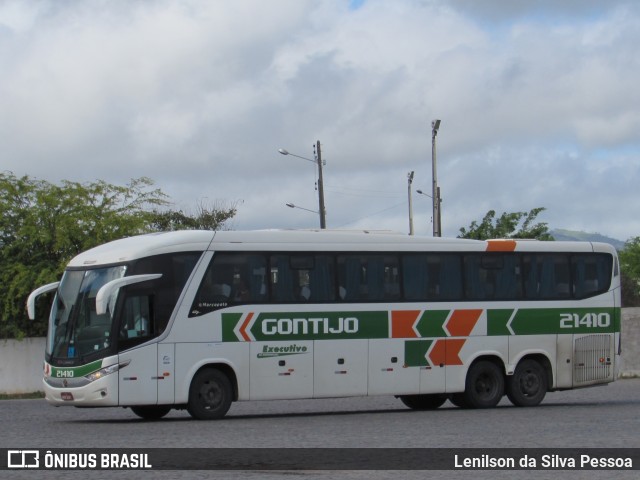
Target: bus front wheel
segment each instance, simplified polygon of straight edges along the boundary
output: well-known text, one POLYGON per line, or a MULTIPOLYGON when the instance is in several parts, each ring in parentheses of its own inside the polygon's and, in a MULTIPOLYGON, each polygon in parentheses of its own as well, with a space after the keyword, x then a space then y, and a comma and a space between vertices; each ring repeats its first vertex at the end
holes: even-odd
POLYGON ((233 392, 231 384, 227 376, 219 370, 209 368, 201 371, 196 374, 193 379, 190 388, 187 409, 189 413, 193 418, 201 420, 210 420, 222 418, 226 414, 230 407, 232 400, 233 392))
POLYGON ((527 359, 520 362, 516 368, 514 374, 507 379, 507 388, 506 392, 509 399, 515 406, 535 406, 542 402, 547 392, 547 376, 545 370, 539 362, 531 359, 527 359))
POLYGON ((439 408, 447 399, 447 395, 443 394, 425 394, 421 395, 404 395, 399 397, 405 406, 415 410, 433 410, 439 408))
POLYGON ((491 408, 496 406, 499 402, 504 394, 505 387, 504 376, 500 368, 493 362, 486 360, 481 360, 471 366, 467 374, 464 396, 465 403, 472 408, 491 408))

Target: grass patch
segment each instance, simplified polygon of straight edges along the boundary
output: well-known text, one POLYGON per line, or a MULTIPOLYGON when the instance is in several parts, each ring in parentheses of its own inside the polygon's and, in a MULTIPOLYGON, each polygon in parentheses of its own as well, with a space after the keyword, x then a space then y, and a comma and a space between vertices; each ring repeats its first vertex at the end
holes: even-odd
POLYGON ((0 394, 0 400, 23 399, 40 399, 45 397, 44 392, 30 392, 32 393, 9 394, 0 394))

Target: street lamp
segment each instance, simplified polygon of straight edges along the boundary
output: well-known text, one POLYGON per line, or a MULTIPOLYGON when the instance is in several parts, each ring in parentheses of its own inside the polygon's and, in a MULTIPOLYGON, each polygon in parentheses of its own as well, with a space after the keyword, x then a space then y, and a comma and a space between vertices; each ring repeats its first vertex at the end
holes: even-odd
POLYGON ((298 206, 292 203, 286 203, 286 206, 290 208, 295 208, 307 211, 312 213, 317 214, 320 212, 313 210, 298 206))
POLYGON ((441 120, 437 119, 432 121, 432 190, 433 218, 433 237, 441 237, 441 225, 440 202, 439 188, 437 182, 436 151, 436 137, 440 126, 441 120))
MULTIPOLYGON (((314 160, 288 152, 285 148, 281 148, 277 151, 284 155, 290 155, 317 164, 318 168, 318 181, 319 211, 314 213, 319 213, 320 219, 320 229, 326 229, 326 214, 324 198, 323 179, 323 172, 322 170, 323 164, 321 156, 321 145, 319 140, 318 140, 315 147, 315 160, 314 160)), ((296 208, 295 206, 291 208, 296 208)))
MULTIPOLYGON (((442 204, 442 199, 440 196, 440 187, 437 187, 437 191, 438 207, 439 207, 438 212, 440 212, 441 202, 442 204)), ((417 188, 416 193, 433 199, 433 197, 422 190, 417 188)))

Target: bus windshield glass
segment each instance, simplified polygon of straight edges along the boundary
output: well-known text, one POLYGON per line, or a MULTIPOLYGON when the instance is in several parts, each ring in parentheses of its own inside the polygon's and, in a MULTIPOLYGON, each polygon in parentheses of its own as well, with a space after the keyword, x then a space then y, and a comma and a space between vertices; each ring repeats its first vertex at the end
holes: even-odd
POLYGON ((81 270, 67 270, 63 276, 56 295, 50 315, 46 349, 47 356, 58 359, 76 359, 108 349, 111 344, 111 336, 112 316, 108 313, 99 316, 96 312, 96 296, 100 288, 110 281, 123 277, 126 271, 125 265, 104 268, 81 270))

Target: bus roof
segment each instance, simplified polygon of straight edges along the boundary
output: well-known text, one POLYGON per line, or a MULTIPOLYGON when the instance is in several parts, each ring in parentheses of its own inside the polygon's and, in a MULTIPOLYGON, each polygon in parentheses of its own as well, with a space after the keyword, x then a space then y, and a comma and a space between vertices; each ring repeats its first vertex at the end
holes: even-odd
POLYGON ((302 230, 210 231, 198 231, 194 230, 156 233, 125 238, 96 247, 78 255, 70 261, 69 267, 83 267, 127 262, 139 258, 166 253, 213 250, 260 251, 475 251, 482 252, 539 251, 576 252, 597 251, 615 254, 615 250, 610 244, 585 242, 544 242, 528 240, 501 239, 484 241, 453 238, 410 236, 398 233, 383 231, 302 230))

